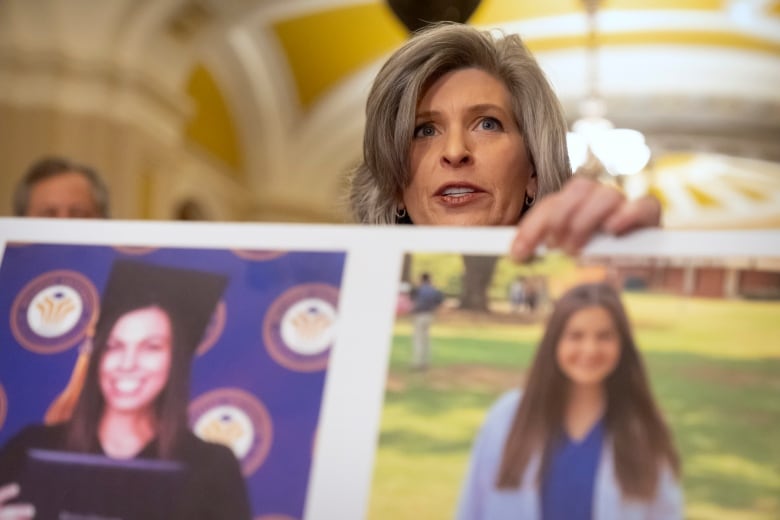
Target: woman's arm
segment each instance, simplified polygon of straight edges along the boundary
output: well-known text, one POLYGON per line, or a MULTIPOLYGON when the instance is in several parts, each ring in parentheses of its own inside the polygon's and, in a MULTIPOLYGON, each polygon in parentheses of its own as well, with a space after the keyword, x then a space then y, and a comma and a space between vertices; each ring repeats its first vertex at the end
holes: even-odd
POLYGON ((35 516, 35 507, 31 504, 21 503, 9 504, 18 497, 21 492, 18 482, 27 457, 27 449, 40 443, 40 436, 45 430, 39 426, 28 426, 11 438, 0 450, 0 520, 26 520, 35 516))
POLYGON ((465 480, 462 489, 456 516, 456 520, 490 520, 486 515, 486 504, 488 497, 495 489, 498 468, 500 464, 507 432, 518 405, 520 395, 518 391, 512 391, 503 395, 493 406, 489 412, 476 438, 473 446, 465 480))
POLYGON ((684 515, 684 499, 682 490, 679 482, 677 478, 669 467, 665 465, 662 469, 659 478, 658 490, 649 510, 648 520, 681 520, 684 515))
POLYGON ((511 256, 519 262, 532 256, 536 247, 542 244, 561 249, 568 253, 577 253, 596 232, 605 232, 616 236, 638 228, 659 226, 661 219, 661 204, 655 197, 647 196, 629 201, 622 192, 611 186, 583 177, 573 177, 559 192, 548 195, 542 199, 521 219, 511 250, 511 256))
POLYGON ((215 447, 213 456, 209 468, 212 480, 211 489, 214 494, 209 501, 215 512, 214 520, 251 520, 251 512, 246 483, 242 475, 238 461, 230 449, 220 445, 215 447))
POLYGON ((484 499, 488 489, 488 480, 485 457, 489 446, 484 426, 475 440, 472 450, 465 480, 462 488, 456 515, 456 520, 478 520, 483 519, 484 499))
POLYGON ((21 491, 18 481, 25 463, 27 450, 40 431, 38 427, 27 427, 10 439, 0 450, 0 520, 26 520, 34 517, 35 513, 34 505, 25 503, 9 503, 17 498, 21 491))

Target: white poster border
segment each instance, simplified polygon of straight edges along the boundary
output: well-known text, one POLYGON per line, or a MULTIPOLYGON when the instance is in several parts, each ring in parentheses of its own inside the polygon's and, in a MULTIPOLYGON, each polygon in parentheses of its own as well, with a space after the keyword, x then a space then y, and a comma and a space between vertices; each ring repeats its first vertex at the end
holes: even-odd
MULTIPOLYGON (((367 509, 387 371, 399 277, 404 254, 410 252, 505 255, 515 234, 513 228, 443 228, 398 226, 378 227, 335 225, 151 222, 147 221, 78 221, 1 218, 0 223, 0 255, 8 242, 96 245, 316 251, 344 251, 347 255, 339 302, 339 330, 329 363, 315 453, 309 483, 304 519, 309 520, 354 519, 364 518, 367 509)), ((670 231, 651 229, 634 233, 622 238, 596 237, 583 251, 583 256, 598 256, 672 258, 762 257, 780 258, 780 229, 743 231, 670 231)))

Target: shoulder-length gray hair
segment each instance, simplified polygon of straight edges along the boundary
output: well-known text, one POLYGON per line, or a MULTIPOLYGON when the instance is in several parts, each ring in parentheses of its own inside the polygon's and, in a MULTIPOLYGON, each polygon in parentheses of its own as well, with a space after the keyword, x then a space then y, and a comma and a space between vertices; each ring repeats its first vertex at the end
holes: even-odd
POLYGON ((349 201, 353 217, 357 222, 372 224, 391 224, 396 222, 396 211, 403 189, 410 183, 409 151, 413 135, 418 100, 432 83, 450 71, 466 68, 478 68, 502 80, 510 92, 515 120, 524 139, 537 175, 538 197, 557 191, 571 174, 566 145, 566 122, 561 105, 536 60, 517 35, 494 36, 491 32, 481 31, 467 25, 444 23, 421 30, 391 56, 377 75, 367 101, 362 163, 350 176, 349 201))

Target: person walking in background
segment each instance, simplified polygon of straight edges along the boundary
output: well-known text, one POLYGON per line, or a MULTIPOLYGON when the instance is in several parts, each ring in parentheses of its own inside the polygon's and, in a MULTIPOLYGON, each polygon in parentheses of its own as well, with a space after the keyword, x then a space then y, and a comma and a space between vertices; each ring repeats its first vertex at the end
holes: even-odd
POLYGON ((522 276, 518 276, 510 283, 509 290, 510 312, 514 313, 518 313, 523 311, 525 307, 525 295, 524 280, 522 276))
POLYGON ((683 518, 683 497, 680 485, 680 462, 673 438, 652 395, 649 382, 624 308, 617 291, 606 283, 578 285, 566 292, 556 304, 532 363, 525 388, 507 393, 493 406, 475 442, 456 518, 460 520, 544 519, 589 520, 615 519, 674 520, 683 518))
POLYGON ((430 273, 421 273, 419 286, 412 293, 413 305, 412 312, 414 325, 413 346, 413 370, 426 370, 430 363, 430 326, 433 320, 435 311, 443 300, 443 293, 432 285, 430 273))
POLYGON ((540 296, 540 279, 531 277, 525 287, 524 301, 530 314, 533 315, 536 311, 539 304, 540 296))
POLYGON ((14 216, 23 217, 72 218, 109 218, 109 199, 107 187, 95 169, 60 157, 46 157, 34 163, 19 182, 15 189, 12 201, 14 216))

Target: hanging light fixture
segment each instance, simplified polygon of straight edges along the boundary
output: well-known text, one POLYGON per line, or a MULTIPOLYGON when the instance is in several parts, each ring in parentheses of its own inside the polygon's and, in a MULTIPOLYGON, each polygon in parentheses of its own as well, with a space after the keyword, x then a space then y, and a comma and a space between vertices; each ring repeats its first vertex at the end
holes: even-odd
POLYGON ((594 159, 601 168, 613 176, 633 175, 641 171, 649 163, 650 151, 645 142, 644 136, 637 130, 621 128, 616 129, 611 121, 606 118, 606 105, 598 90, 599 76, 598 62, 597 15, 599 0, 583 0, 588 22, 587 72, 588 96, 579 105, 580 118, 573 123, 571 132, 567 133, 567 143, 572 170, 576 171, 582 167, 591 168, 594 159))
POLYGON ((431 24, 444 21, 450 21, 460 23, 465 23, 475 11, 481 0, 428 0, 424 1, 416 0, 385 0, 397 17, 407 28, 411 33, 431 24))

